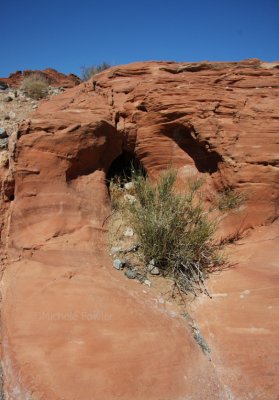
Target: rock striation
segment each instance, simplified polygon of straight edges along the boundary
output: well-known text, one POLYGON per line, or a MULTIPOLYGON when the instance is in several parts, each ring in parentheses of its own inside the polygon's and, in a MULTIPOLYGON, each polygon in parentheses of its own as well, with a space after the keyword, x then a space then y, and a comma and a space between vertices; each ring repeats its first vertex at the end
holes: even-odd
MULTIPOLYGON (((106 180, 116 159, 130 154, 141 163, 151 178, 156 179, 161 171, 169 167, 178 168, 178 185, 183 190, 188 179, 194 176, 202 177, 205 183, 204 196, 209 205, 213 205, 217 194, 226 187, 245 194, 247 200, 236 210, 229 213, 216 212, 221 220, 220 235, 233 235, 261 225, 277 227, 279 187, 278 159, 279 97, 279 64, 252 59, 237 63, 187 63, 157 62, 137 63, 112 68, 97 75, 87 82, 69 89, 57 96, 41 102, 37 110, 22 123, 10 142, 10 160, 2 180, 2 194, 10 181, 1 233, 5 270, 2 282, 2 337, 5 392, 9 399, 28 399, 32 396, 39 399, 115 399, 134 400, 231 399, 262 399, 262 393, 252 384, 262 370, 258 367, 257 352, 248 359, 254 366, 253 373, 247 375, 247 382, 239 389, 236 384, 246 370, 244 356, 231 379, 228 364, 233 359, 227 356, 227 345, 220 340, 220 321, 212 328, 219 340, 210 339, 210 344, 221 356, 212 363, 205 357, 184 320, 168 303, 161 304, 137 283, 129 280, 112 268, 106 247, 106 221, 111 212, 106 180)), ((276 376, 273 368, 264 394, 268 400, 276 399, 276 376)), ((241 346, 252 332, 244 329, 236 339, 236 348, 241 346)), ((261 356, 268 356, 270 349, 262 340, 261 356)), ((196 313, 201 327, 206 320, 197 306, 196 313)), ((222 313, 224 306, 230 309, 232 303, 228 301, 220 306, 217 313, 222 313)), ((274 274, 275 263, 271 261, 267 276, 274 274)), ((228 283, 225 277, 215 291, 228 283)), ((254 273, 261 274, 258 263, 254 273)), ((253 263, 248 268, 253 276, 253 263)), ((259 280, 257 290, 263 286, 259 280)), ((249 310, 256 312, 255 306, 249 310)))

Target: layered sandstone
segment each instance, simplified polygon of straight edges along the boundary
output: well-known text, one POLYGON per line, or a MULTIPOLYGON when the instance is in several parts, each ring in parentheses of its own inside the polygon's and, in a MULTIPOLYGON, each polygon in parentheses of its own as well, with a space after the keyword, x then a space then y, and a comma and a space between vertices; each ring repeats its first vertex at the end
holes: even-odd
MULTIPOLYGON (((180 187, 184 187, 186 180, 194 175, 203 177, 205 182, 204 196, 210 205, 218 192, 226 186, 246 194, 246 202, 234 212, 219 214, 221 236, 261 225, 268 225, 278 218, 278 135, 279 75, 278 64, 261 63, 258 59, 237 63, 173 63, 161 62, 139 63, 112 68, 50 100, 42 101, 37 111, 22 124, 11 146, 9 168, 2 183, 4 188, 7 181, 14 182, 14 199, 9 204, 2 229, 2 242, 7 264, 2 284, 3 363, 6 380, 5 389, 9 399, 28 399, 31 395, 38 399, 126 399, 151 400, 261 398, 262 394, 253 383, 262 372, 256 351, 248 359, 255 367, 239 390, 236 383, 246 370, 244 340, 251 332, 244 329, 239 337, 226 336, 241 349, 236 359, 241 363, 231 377, 228 366, 233 358, 227 356, 228 344, 219 339, 227 332, 220 322, 224 308, 231 308, 235 300, 232 295, 217 308, 218 318, 212 328, 217 339, 208 337, 212 350, 212 363, 204 355, 194 340, 187 324, 168 303, 161 303, 147 290, 112 271, 111 262, 106 249, 106 220, 110 213, 110 205, 106 177, 114 160, 125 151, 135 155, 153 180, 159 172, 171 166, 177 168, 180 187), (216 362, 214 352, 220 356, 216 362)), ((245 257, 240 270, 247 278, 244 291, 249 289, 250 277, 261 275, 261 267, 251 262, 246 272, 245 257)), ((256 288, 259 292, 275 274, 276 263, 271 253, 270 267, 265 271, 267 278, 257 280, 256 288)), ((275 400, 276 392, 274 370, 272 366, 265 399, 275 400)), ((257 301, 263 301, 252 296, 252 306, 248 309, 243 301, 239 311, 244 319, 251 312, 255 317, 257 301)), ((262 320, 260 335, 267 329, 273 333, 267 337, 274 341, 275 326, 262 320)), ((208 336, 206 318, 196 306, 197 320, 208 336)), ((262 341, 261 356, 268 356, 271 348, 262 341)), ((237 272, 234 279, 237 292, 243 276, 237 272)), ((272 310, 272 314, 278 305, 272 296, 272 310)), ((221 285, 227 285, 226 276, 222 274, 221 285)), ((248 246, 247 253, 252 258, 253 248, 248 246)), ((235 329, 240 329, 238 320, 234 319, 235 329)), ((214 315, 209 302, 206 309, 214 315)), ((217 294, 224 290, 217 285, 217 294)), ((275 222, 272 229, 278 230, 275 222)))

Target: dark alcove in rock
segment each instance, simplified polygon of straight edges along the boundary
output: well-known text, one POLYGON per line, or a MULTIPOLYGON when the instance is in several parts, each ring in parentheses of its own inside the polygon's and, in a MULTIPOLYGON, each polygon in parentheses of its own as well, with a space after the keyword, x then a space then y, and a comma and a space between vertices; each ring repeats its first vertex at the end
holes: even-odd
POLYGON ((211 174, 218 171, 219 167, 218 164, 222 162, 223 160, 220 154, 219 154, 208 146, 205 142, 201 142, 196 138, 192 134, 192 129, 181 124, 169 124, 165 129, 164 134, 172 138, 182 150, 186 152, 193 160, 198 171, 202 173, 207 173, 211 174))
POLYGON ((131 180, 133 170, 141 170, 145 176, 145 171, 142 165, 135 155, 130 152, 124 150, 112 163, 108 171, 107 175, 107 179, 108 185, 111 180, 116 178, 119 179, 121 184, 123 184, 127 181, 131 180))

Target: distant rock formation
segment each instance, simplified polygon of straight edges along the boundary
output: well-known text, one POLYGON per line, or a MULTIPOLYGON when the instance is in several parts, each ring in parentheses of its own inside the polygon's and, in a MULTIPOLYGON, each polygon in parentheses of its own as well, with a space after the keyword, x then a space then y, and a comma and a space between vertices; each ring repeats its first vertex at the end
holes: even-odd
POLYGON ((32 70, 16 71, 15 73, 11 73, 8 78, 0 78, 0 82, 8 85, 12 88, 19 87, 23 79, 31 74, 35 73, 41 75, 48 80, 49 84, 54 87, 59 87, 70 88, 75 86, 81 83, 81 79, 77 76, 73 74, 66 75, 51 68, 48 68, 44 70, 32 70))

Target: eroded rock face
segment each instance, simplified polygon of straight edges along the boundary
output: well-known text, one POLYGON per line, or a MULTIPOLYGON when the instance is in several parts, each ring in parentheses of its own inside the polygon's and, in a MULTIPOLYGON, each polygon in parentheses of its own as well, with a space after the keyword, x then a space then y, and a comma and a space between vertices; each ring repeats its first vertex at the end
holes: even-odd
MULTIPOLYGON (((162 170, 170 166, 181 168, 179 173, 183 182, 190 174, 201 173, 211 189, 206 193, 210 201, 215 192, 225 187, 231 187, 244 193, 248 199, 238 214, 223 215, 225 231, 230 227, 234 230, 248 228, 271 221, 277 216, 278 194, 278 152, 276 148, 276 137, 278 130, 278 65, 261 64, 257 59, 247 62, 226 64, 222 63, 183 64, 167 63, 142 63, 113 68, 98 75, 89 82, 51 102, 44 103, 28 128, 28 132, 34 132, 38 140, 39 129, 55 132, 63 129, 70 129, 72 133, 68 135, 74 137, 81 128, 86 130, 92 121, 103 119, 115 129, 122 143, 118 149, 119 154, 123 149, 134 153, 152 177, 162 170)), ((82 162, 89 169, 97 168, 90 161, 81 156, 82 162)), ((105 165, 96 166, 106 172, 110 162, 105 165)))
MULTIPOLYGON (((223 186, 246 192, 247 200, 236 212, 224 214, 221 227, 227 233, 271 222, 277 218, 278 194, 278 149, 276 143, 278 132, 279 66, 252 60, 239 63, 168 63, 162 62, 138 63, 110 69, 50 100, 42 101, 37 111, 19 128, 7 178, 15 182, 15 196, 6 213, 2 241, 8 263, 2 284, 3 304, 3 362, 6 381, 6 392, 10 399, 28 399, 31 394, 40 399, 125 399, 172 400, 205 398, 215 399, 249 398, 251 392, 237 392, 234 381, 230 389, 230 380, 224 380, 220 370, 222 364, 212 366, 193 339, 185 322, 166 305, 160 305, 135 282, 131 282, 112 268, 106 249, 106 221, 110 214, 110 203, 105 179, 112 163, 124 150, 135 154, 153 180, 161 171, 171 166, 178 168, 179 183, 182 189, 190 175, 203 176, 205 183, 205 195, 209 203, 223 186)), ((266 399, 275 399, 273 390, 266 399)))

